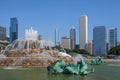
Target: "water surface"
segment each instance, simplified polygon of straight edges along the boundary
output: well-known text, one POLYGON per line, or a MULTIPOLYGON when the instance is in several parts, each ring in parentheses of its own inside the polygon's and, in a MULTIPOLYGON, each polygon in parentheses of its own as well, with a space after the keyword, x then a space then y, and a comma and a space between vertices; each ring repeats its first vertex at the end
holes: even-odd
MULTIPOLYGON (((0 80, 120 80, 120 63, 107 63, 105 64, 93 66, 95 71, 94 73, 91 73, 85 76, 81 75, 77 75, 65 74, 48 74, 46 68, 38 68, 40 67, 35 68, 31 67, 32 68, 9 68, 11 69, 7 68, 9 69, 5 68, 0 68, 0 80)), ((89 68, 93 67, 89 65, 89 68)))

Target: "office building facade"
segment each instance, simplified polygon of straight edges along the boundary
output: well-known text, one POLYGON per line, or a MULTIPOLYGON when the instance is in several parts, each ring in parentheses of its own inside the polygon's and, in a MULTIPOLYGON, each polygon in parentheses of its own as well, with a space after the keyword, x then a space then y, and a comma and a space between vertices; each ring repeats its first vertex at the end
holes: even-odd
POLYGON ((18 39, 18 21, 16 17, 15 18, 11 18, 10 21, 10 43, 17 39, 18 39))
POLYGON ((6 28, 1 26, 0 27, 0 39, 1 41, 6 40, 6 28))
POLYGON ((67 49, 71 49, 71 39, 66 37, 67 36, 63 37, 62 36, 61 45, 62 47, 67 49))
POLYGON ((43 40, 42 35, 38 35, 38 40, 43 40))
POLYGON ((106 28, 103 26, 96 26, 93 30, 93 52, 95 56, 103 56, 107 55, 106 44, 106 28))
POLYGON ((76 35, 75 28, 73 26, 70 30, 70 34, 71 44, 71 49, 75 49, 76 41, 76 35))
POLYGON ((81 17, 80 15, 80 49, 85 49, 86 50, 88 42, 88 17, 86 15, 82 15, 81 17))
POLYGON ((112 28, 108 30, 108 35, 109 45, 109 49, 111 49, 113 47, 117 46, 117 28, 112 28))
POLYGON ((88 51, 90 54, 91 56, 92 54, 93 50, 92 52, 93 49, 92 42, 88 42, 88 51))
POLYGON ((55 32, 55 46, 59 46, 60 45, 59 36, 59 31, 56 27, 55 32))

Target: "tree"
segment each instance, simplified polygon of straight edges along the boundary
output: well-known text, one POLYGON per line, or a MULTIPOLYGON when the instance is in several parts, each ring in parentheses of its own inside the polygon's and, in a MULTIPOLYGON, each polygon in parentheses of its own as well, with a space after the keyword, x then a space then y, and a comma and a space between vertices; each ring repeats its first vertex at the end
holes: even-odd
POLYGON ((9 45, 9 43, 7 42, 0 42, 0 45, 5 46, 9 45))
POLYGON ((81 49, 80 52, 80 54, 84 54, 88 55, 91 54, 87 51, 83 49, 81 49))
POLYGON ((74 53, 83 54, 88 55, 91 54, 87 51, 83 49, 72 49, 74 50, 69 49, 65 49, 67 53, 73 52, 74 53))
POLYGON ((52 49, 58 49, 58 50, 62 49, 62 47, 58 45, 59 46, 52 47, 52 49))
POLYGON ((119 55, 120 55, 120 45, 115 47, 114 47, 109 50, 108 54, 119 55))
MULTIPOLYGON (((75 53, 88 55, 91 54, 89 52, 83 49, 72 49, 64 48, 67 53, 75 53)), ((51 49, 58 49, 60 52, 63 48, 60 46, 56 46, 51 49)))

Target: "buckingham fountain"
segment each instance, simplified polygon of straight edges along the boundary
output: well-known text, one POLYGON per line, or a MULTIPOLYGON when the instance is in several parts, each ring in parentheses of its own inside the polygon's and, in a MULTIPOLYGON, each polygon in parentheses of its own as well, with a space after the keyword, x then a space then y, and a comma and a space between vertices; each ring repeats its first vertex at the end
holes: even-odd
POLYGON ((60 59, 65 60, 68 64, 72 62, 72 59, 70 55, 65 53, 66 52, 60 52, 57 50, 53 50, 52 48, 54 45, 52 41, 48 40, 49 41, 42 40, 38 40, 38 32, 35 30, 31 28, 30 29, 26 29, 25 32, 25 39, 18 39, 14 41, 6 47, 2 54, 0 56, 0 66, 21 66, 25 67, 32 66, 41 66, 45 67, 49 65, 50 65, 50 63, 54 62, 60 59))
POLYGON ((38 33, 37 31, 30 28, 25 30, 25 39, 18 39, 14 41, 6 47, 4 51, 0 57, 0 66, 2 66, 6 68, 4 69, 9 69, 17 67, 47 67, 48 71, 48 72, 57 73, 64 73, 81 74, 87 74, 87 64, 85 63, 83 58, 81 57, 80 56, 76 63, 76 60, 78 56, 76 58, 71 56, 72 55, 67 54, 64 50, 60 51, 52 48, 54 46, 53 42, 49 40, 47 41, 42 40, 38 40, 38 33))

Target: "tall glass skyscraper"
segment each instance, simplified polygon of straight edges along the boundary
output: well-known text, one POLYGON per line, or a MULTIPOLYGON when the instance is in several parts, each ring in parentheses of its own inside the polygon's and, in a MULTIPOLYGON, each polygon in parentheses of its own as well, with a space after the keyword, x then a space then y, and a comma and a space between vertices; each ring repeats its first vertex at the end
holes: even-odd
POLYGON ((109 49, 111 49, 113 47, 117 46, 117 28, 111 28, 110 30, 109 28, 108 35, 109 45, 109 49))
POLYGON ((71 49, 75 49, 76 39, 76 35, 75 28, 73 26, 70 30, 70 34, 71 44, 71 49))
POLYGON ((93 52, 95 56, 103 56, 107 55, 106 44, 106 28, 103 26, 96 26, 93 30, 93 52))
POLYGON ((81 17, 80 15, 80 49, 86 49, 88 42, 88 17, 86 15, 82 15, 81 17))
POLYGON ((59 36, 59 31, 56 27, 55 32, 55 46, 56 46, 60 45, 59 36))
POLYGON ((10 43, 17 39, 18 39, 18 21, 16 17, 12 18, 10 20, 10 43))

